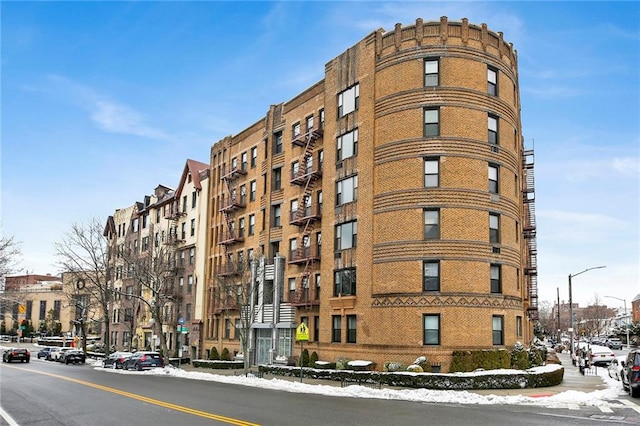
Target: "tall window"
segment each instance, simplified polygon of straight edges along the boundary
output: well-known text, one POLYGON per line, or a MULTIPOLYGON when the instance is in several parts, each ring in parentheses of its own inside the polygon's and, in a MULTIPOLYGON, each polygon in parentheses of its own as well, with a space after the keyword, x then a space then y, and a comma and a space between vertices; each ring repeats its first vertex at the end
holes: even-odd
POLYGON ((491 264, 490 267, 490 281, 491 293, 502 293, 501 280, 501 265, 491 264))
POLYGON ((191 303, 187 303, 185 307, 185 320, 187 321, 191 321, 191 317, 192 305, 191 303))
POLYGON ((287 357, 292 355, 293 341, 293 329, 280 329, 279 332, 278 350, 278 354, 287 357))
POLYGON ((244 184, 240 186, 240 203, 241 205, 245 205, 246 203, 247 194, 246 193, 246 184, 245 186, 244 184))
POLYGON ((347 343, 356 343, 356 334, 357 330, 356 321, 356 315, 347 315, 347 343))
POLYGON ((347 158, 357 155, 358 137, 358 128, 351 131, 342 135, 337 138, 337 160, 340 161, 347 158))
POLYGON ((516 337, 519 338, 523 337, 523 320, 522 316, 516 316, 516 337))
POLYGON ((241 170, 246 172, 248 169, 248 159, 247 152, 243 152, 241 155, 241 170))
POLYGON ((254 180, 250 182, 250 195, 249 197, 250 201, 254 201, 256 200, 257 182, 254 180))
POLYGON ((332 340, 330 340, 334 343, 340 343, 341 341, 341 316, 339 315, 333 315, 332 318, 332 340))
POLYGON ((189 250, 189 264, 192 265, 195 263, 195 248, 193 247, 192 246, 189 250))
POLYGON ((197 191, 193 191, 192 194, 191 207, 192 209, 196 207, 197 203, 197 191))
POLYGON ((274 150, 274 154, 278 154, 283 152, 283 135, 281 131, 274 134, 274 144, 273 148, 274 150))
POLYGON ((357 84, 342 92, 338 96, 338 118, 342 117, 358 109, 359 105, 359 84, 357 84))
POLYGON ((424 158, 424 183, 425 187, 439 187, 439 158, 424 158))
POLYGON ((499 194, 499 166, 490 164, 488 166, 488 180, 489 192, 495 194, 499 194))
POLYGON ((46 319, 46 300, 41 300, 40 303, 39 316, 39 320, 42 321, 46 319))
POLYGON ((255 168, 257 165, 257 160, 258 148, 256 147, 252 147, 251 150, 251 168, 255 168))
POLYGON ((423 317, 423 337, 424 345, 440 345, 440 314, 424 314, 423 317))
POLYGON ((195 236, 196 221, 195 219, 191 219, 190 224, 190 236, 195 236))
POLYGON ((61 306, 61 300, 54 300, 53 317, 54 320, 60 320, 61 306))
POLYGON ((346 269, 338 270, 334 271, 334 292, 333 296, 337 297, 340 295, 346 296, 351 295, 356 295, 356 268, 348 268, 346 269))
POLYGON ((281 225, 281 205, 277 204, 279 205, 276 205, 272 206, 272 227, 280 227, 281 225))
POLYGON ((338 206, 358 200, 357 199, 358 179, 357 175, 344 179, 340 180, 336 182, 336 205, 338 206))
POLYGON ((492 327, 493 341, 493 345, 504 345, 504 333, 503 328, 504 322, 504 317, 499 315, 494 315, 492 318, 492 327))
POLYGON ((187 203, 187 195, 184 195, 182 199, 182 212, 186 213, 188 204, 187 203))
POLYGON ((426 87, 435 86, 439 85, 439 59, 426 59, 424 63, 424 71, 425 77, 424 84, 426 87))
POLYGON ((498 70, 492 67, 488 67, 487 70, 487 77, 488 85, 487 90, 488 94, 495 96, 497 96, 498 92, 498 70))
POLYGON ((423 291, 440 291, 440 280, 439 265, 439 261, 423 261, 423 291))
POLYGON ((500 215, 493 213, 490 213, 489 216, 490 243, 496 244, 500 243, 500 215))
POLYGON ((245 231, 245 218, 243 217, 241 218, 239 218, 239 231, 238 236, 240 237, 244 237, 245 231))
POLYGON ((248 234, 249 236, 254 235, 255 231, 255 214, 250 214, 249 217, 249 223, 248 234))
POLYGON ((296 122, 298 123, 293 124, 292 129, 292 135, 293 139, 294 139, 301 134, 301 126, 300 122, 296 122))
POLYGON ((354 248, 357 246, 357 221, 352 221, 335 226, 335 250, 342 250, 354 248))
POLYGON ((314 129, 314 117, 312 114, 305 119, 306 125, 306 131, 308 132, 314 129))
POLYGON ((424 213, 424 239, 440 239, 439 220, 439 209, 425 209, 423 215, 424 213))
POLYGON ((226 319, 225 322, 224 338, 226 339, 230 339, 231 335, 231 327, 232 327, 231 323, 231 319, 226 319))
POLYGON ((488 142, 492 144, 498 144, 498 117, 490 114, 488 116, 488 142))
POLYGON ((278 190, 282 189, 282 169, 283 168, 279 167, 273 169, 272 178, 272 190, 278 190))
POLYGON ((439 108, 425 108, 424 111, 424 136, 426 137, 439 136, 439 108))

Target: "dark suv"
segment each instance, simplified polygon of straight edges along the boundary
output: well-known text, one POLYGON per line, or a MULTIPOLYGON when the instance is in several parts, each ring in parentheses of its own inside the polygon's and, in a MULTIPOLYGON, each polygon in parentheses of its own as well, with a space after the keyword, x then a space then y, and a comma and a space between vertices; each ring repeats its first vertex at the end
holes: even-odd
POLYGON ((640 397, 640 349, 632 349, 627 356, 622 371, 623 373, 621 378, 623 387, 632 397, 640 397))

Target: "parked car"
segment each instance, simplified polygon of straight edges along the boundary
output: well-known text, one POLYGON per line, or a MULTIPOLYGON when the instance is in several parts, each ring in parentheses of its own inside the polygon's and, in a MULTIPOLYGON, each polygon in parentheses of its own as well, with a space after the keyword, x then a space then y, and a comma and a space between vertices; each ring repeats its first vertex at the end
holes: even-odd
POLYGON ((62 353, 66 351, 73 350, 75 349, 71 347, 56 347, 50 352, 49 357, 48 359, 54 361, 60 362, 61 361, 62 353))
POLYGON ((11 341, 11 337, 7 335, 0 335, 0 343, 10 343, 11 341))
POLYGON ((614 354, 611 349, 605 346, 591 345, 586 349, 590 352, 590 365, 607 365, 616 358, 615 352, 614 354))
POLYGON ((30 359, 30 352, 25 348, 9 348, 3 352, 3 359, 2 357, 3 362, 10 362, 17 361, 29 363, 30 359))
POLYGON ((609 338, 611 339, 607 339, 607 340, 606 347, 607 345, 610 349, 614 349, 617 350, 622 349, 623 343, 622 345, 622 341, 618 338, 609 338))
POLYGON ((130 358, 134 354, 130 352, 114 352, 107 357, 103 360, 102 365, 105 368, 122 369, 124 362, 130 358))
POLYGON ((625 363, 623 367, 622 382, 623 389, 629 393, 633 397, 640 397, 640 349, 632 349, 626 357, 625 363))
POLYGON ((68 364, 85 363, 86 357, 85 353, 81 350, 75 349, 66 351, 62 351, 59 361, 64 363, 68 365, 68 364))
POLYGON ((622 371, 625 363, 626 356, 618 356, 609 363, 608 370, 609 377, 617 380, 621 380, 622 371))
POLYGON ((164 366, 164 362, 159 352, 144 351, 140 351, 132 354, 132 356, 123 363, 123 369, 132 369, 140 371, 144 369, 156 368, 164 366))
POLYGON ((50 353, 54 348, 55 347, 48 346, 40 349, 37 354, 37 358, 39 359, 43 358, 47 360, 50 353))

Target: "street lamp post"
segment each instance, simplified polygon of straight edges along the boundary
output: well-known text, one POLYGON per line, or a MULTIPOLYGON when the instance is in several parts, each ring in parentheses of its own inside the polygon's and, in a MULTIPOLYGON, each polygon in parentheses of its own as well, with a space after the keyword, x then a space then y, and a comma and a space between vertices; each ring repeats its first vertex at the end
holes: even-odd
POLYGON ((626 299, 622 299, 617 297, 611 296, 606 296, 606 295, 603 297, 607 297, 615 299, 621 301, 623 301, 624 307, 625 321, 624 326, 625 324, 626 334, 627 346, 627 350, 630 350, 629 331, 629 326, 627 320, 627 316, 626 299))
POLYGON ((569 310, 571 331, 571 335, 570 350, 571 357, 573 360, 574 348, 574 338, 575 334, 574 325, 573 315, 572 296, 572 278, 579 275, 592 270, 597 269, 605 268, 607 266, 599 266, 588 268, 575 274, 568 274, 569 300, 569 310))

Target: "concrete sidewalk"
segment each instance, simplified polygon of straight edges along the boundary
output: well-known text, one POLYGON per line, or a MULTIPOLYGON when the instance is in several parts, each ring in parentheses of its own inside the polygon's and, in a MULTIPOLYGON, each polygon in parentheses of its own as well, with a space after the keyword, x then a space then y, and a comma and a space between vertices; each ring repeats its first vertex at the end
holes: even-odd
MULTIPOLYGON (((578 367, 573 367, 569 354, 557 354, 564 368, 564 376, 561 384, 554 386, 541 388, 507 389, 469 390, 467 391, 485 395, 492 395, 515 396, 520 395, 534 397, 538 397, 551 396, 563 392, 571 390, 586 392, 590 392, 607 388, 602 378, 597 374, 596 369, 601 369, 607 367, 595 367, 591 370, 591 374, 583 375, 580 373, 578 367)), ((197 368, 190 364, 185 364, 180 367, 186 371, 190 371, 223 375, 243 375, 245 370, 214 370, 203 368, 197 368)), ((323 380, 319 380, 302 377, 302 383, 306 384, 332 386, 341 387, 341 381, 323 380)), ((274 378, 282 380, 301 382, 300 377, 293 377, 269 375, 265 375, 264 379, 270 379, 274 378)), ((386 388, 401 389, 394 387, 382 386, 386 388)), ((251 368, 250 371, 257 371, 257 368, 251 368)))

